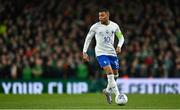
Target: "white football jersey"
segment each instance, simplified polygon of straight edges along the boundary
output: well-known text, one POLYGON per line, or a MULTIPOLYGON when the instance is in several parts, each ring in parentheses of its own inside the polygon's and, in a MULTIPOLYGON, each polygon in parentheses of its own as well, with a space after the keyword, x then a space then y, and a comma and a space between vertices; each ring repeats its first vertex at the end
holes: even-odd
MULTIPOLYGON (((116 32, 121 32, 119 26, 115 23, 111 21, 110 22, 108 25, 101 24, 101 22, 98 22, 91 26, 91 27, 86 37, 86 39, 84 45, 83 52, 87 52, 89 45, 93 37, 95 36, 96 43, 95 50, 96 56, 105 55, 117 56, 114 46, 114 37, 116 32)), ((121 47, 123 45, 117 45, 121 47)))

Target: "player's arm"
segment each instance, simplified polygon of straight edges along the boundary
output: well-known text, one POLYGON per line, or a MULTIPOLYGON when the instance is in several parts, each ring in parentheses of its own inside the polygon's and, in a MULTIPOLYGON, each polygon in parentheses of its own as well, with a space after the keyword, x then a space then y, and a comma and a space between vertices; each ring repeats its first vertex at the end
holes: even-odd
POLYGON ((124 37, 122 33, 119 28, 120 27, 118 27, 115 33, 115 34, 117 37, 119 41, 118 42, 117 49, 116 47, 116 52, 118 55, 121 51, 121 48, 124 42, 124 37))
POLYGON ((87 52, 89 45, 91 41, 95 34, 95 30, 94 32, 93 27, 91 27, 86 37, 83 49, 83 60, 85 61, 89 61, 90 60, 88 55, 87 52))

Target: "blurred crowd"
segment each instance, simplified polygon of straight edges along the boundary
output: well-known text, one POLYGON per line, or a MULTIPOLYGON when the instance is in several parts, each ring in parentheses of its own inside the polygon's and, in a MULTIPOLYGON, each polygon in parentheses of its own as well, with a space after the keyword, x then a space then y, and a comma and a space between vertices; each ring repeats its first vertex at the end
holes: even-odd
POLYGON ((90 26, 94 23, 98 21, 98 9, 102 7, 109 9, 110 13, 110 19, 115 22, 118 23, 125 38, 125 42, 122 49, 122 53, 119 55, 120 61, 120 77, 127 78, 167 78, 180 77, 180 8, 178 4, 180 4, 180 0, 101 0, 54 0, 0 0, 0 75, 0 79, 22 79, 26 80, 33 79, 49 78, 62 79, 94 79, 104 77, 104 73, 98 64, 94 55, 94 50, 95 40, 93 39, 88 52, 91 58, 91 62, 85 64, 82 60, 82 50, 85 38, 90 26))

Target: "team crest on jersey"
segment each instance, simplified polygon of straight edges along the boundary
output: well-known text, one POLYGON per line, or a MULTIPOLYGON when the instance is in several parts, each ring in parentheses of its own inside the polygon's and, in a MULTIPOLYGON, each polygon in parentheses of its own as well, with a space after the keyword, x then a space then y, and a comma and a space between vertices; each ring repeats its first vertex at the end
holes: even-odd
POLYGON ((106 30, 106 33, 109 34, 109 32, 110 31, 106 30))

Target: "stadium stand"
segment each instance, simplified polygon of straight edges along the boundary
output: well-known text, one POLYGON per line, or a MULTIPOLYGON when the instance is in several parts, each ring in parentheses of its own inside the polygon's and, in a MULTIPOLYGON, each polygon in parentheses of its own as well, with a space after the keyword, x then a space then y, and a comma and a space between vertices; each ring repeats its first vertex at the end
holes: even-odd
POLYGON ((89 79, 103 77, 103 73, 98 64, 94 56, 94 41, 88 51, 91 57, 91 63, 84 63, 82 60, 82 50, 85 38, 89 28, 92 24, 98 21, 98 9, 101 7, 106 7, 111 11, 110 19, 118 23, 123 33, 124 33, 125 41, 120 58, 120 77, 129 78, 145 78, 167 78, 180 77, 180 8, 178 4, 180 4, 180 0, 151 0, 147 1, 141 0, 106 0, 108 1, 100 0, 91 0, 91 3, 87 0, 81 0, 77 2, 76 0, 11 0, 0 0, 0 75, 0 79, 27 79, 25 80, 34 79, 47 78, 72 79, 70 78, 89 79))

